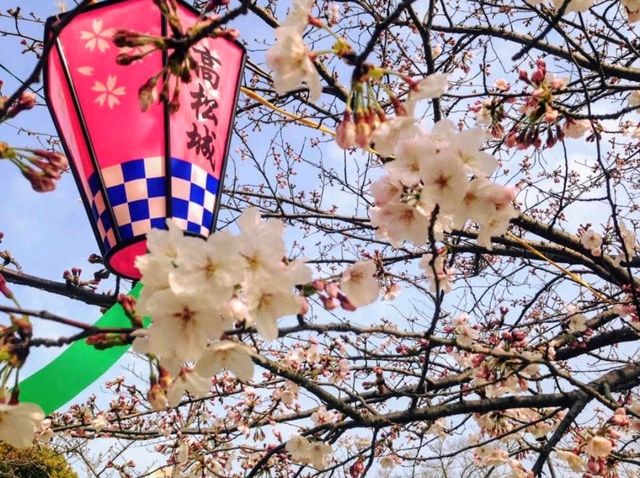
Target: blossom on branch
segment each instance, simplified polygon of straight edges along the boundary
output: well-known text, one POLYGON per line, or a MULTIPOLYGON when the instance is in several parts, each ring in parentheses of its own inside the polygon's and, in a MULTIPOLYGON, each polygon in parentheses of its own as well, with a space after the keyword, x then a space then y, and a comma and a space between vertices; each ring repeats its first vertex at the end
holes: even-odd
POLYGON ((44 417, 44 413, 39 405, 32 403, 25 403, 22 402, 15 404, 0 403, 0 440, 16 448, 26 448, 32 445, 37 431, 44 417))
POLYGON ((305 83, 309 89, 309 99, 317 102, 322 92, 322 87, 319 76, 312 59, 312 52, 307 48, 301 35, 297 28, 289 27, 280 27, 275 30, 276 42, 267 52, 266 58, 268 67, 273 70, 274 78, 274 89, 281 95, 296 89, 305 83))

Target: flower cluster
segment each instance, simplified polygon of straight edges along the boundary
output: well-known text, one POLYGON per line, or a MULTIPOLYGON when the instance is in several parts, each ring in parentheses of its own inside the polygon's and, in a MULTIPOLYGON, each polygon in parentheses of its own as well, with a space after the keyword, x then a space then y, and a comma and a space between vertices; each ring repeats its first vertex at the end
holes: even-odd
POLYGON ((587 430, 576 434, 576 446, 571 450, 557 450, 558 457, 565 461, 573 471, 579 473, 586 472, 589 476, 611 478, 618 476, 616 469, 616 462, 609 459, 622 435, 627 432, 635 434, 640 428, 640 421, 627 415, 627 409, 634 415, 638 415, 640 408, 637 401, 629 400, 627 408, 621 407, 617 408, 614 413, 603 425, 596 429, 587 430))
POLYGON ((7 143, 0 142, 0 160, 5 159, 10 161, 17 166, 25 178, 27 178, 36 192, 48 192, 54 190, 56 185, 55 181, 60 180, 62 172, 66 171, 69 166, 66 157, 58 153, 40 149, 20 148, 11 148, 7 143))
POLYGON ((300 261, 285 261, 285 247, 283 239, 283 224, 276 220, 262 221, 257 210, 249 208, 238 218, 239 236, 225 230, 209 237, 206 241, 184 235, 178 227, 169 221, 169 231, 152 230, 147 238, 148 255, 138 257, 136 264, 141 273, 145 287, 140 297, 139 312, 152 318, 153 322, 150 328, 139 332, 133 344, 137 351, 156 357, 162 367, 178 377, 182 390, 202 390, 200 377, 208 377, 224 369, 232 370, 240 379, 249 380, 253 374, 250 350, 245 345, 225 339, 225 333, 237 324, 255 327, 260 335, 269 341, 278 337, 277 321, 280 317, 299 313, 305 299, 296 293, 296 287, 311 282, 311 270, 300 261), (186 363, 197 362, 194 369, 182 367, 186 363))
POLYGON ((297 435, 288 441, 285 447, 286 449, 291 455, 293 461, 300 464, 310 464, 317 469, 324 469, 327 459, 332 451, 331 445, 319 441, 311 442, 306 438, 300 435, 297 435))
POLYGON ((628 21, 632 23, 636 22, 640 20, 640 1, 636 0, 621 0, 621 5, 626 13, 628 21))
MULTIPOLYGON (((9 105, 7 103, 9 98, 0 94, 0 122, 14 117, 23 111, 31 109, 36 105, 36 95, 31 92, 23 92, 15 102, 9 105)), ((2 87, 2 83, 0 80, 0 88, 2 87)))
POLYGON ((310 18, 310 10, 315 0, 294 0, 292 8, 282 25, 275 30, 276 42, 267 52, 266 58, 267 64, 274 72, 274 87, 280 95, 296 89, 305 83, 309 89, 309 99, 314 102, 320 97, 322 90, 320 78, 313 61, 316 55, 307 48, 302 37, 302 33, 309 23, 316 19, 310 18))
POLYGON ((370 190, 375 200, 375 206, 369 211, 379 239, 390 241, 395 248, 405 241, 410 241, 418 246, 423 245, 429 240, 441 240, 443 232, 456 228, 463 228, 469 219, 479 225, 478 243, 491 250, 491 237, 502 234, 507 230, 509 221, 518 214, 512 204, 516 190, 493 183, 488 177, 498 165, 493 156, 481 150, 486 135, 479 127, 459 132, 450 120, 440 120, 429 133, 417 125, 413 128, 399 127, 395 132, 394 160, 384 164, 388 174, 372 184, 370 190))
POLYGON ((350 148, 356 146, 366 149, 373 140, 377 152, 384 157, 393 155, 395 144, 399 139, 400 134, 405 128, 411 130, 415 128, 415 121, 412 115, 419 100, 439 98, 448 88, 447 76, 443 74, 432 74, 418 81, 403 76, 402 78, 409 88, 406 103, 401 103, 393 94, 389 93, 396 115, 393 119, 388 119, 376 96, 371 93, 371 84, 377 81, 390 72, 383 69, 371 66, 366 66, 363 73, 353 87, 350 103, 344 113, 343 118, 336 130, 336 142, 342 148, 350 148), (356 109, 354 114, 351 104, 356 109))
POLYGON ((544 143, 547 147, 551 147, 566 136, 573 138, 580 138, 591 129, 591 123, 586 120, 576 120, 566 117, 564 122, 561 126, 560 121, 564 116, 554 105, 555 95, 566 88, 567 80, 559 78, 548 71, 545 60, 539 59, 536 63, 536 69, 529 75, 527 71, 521 69, 518 78, 530 87, 531 91, 525 102, 519 110, 525 117, 512 128, 505 138, 505 146, 526 149, 530 147, 540 148, 543 144, 543 134, 547 134, 544 143))

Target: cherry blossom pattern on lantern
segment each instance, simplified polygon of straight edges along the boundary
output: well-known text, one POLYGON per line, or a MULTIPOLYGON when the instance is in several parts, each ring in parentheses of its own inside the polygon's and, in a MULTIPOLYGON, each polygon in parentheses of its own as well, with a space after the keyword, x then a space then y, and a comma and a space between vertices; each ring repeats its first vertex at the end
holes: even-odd
POLYGON ((108 75, 107 79, 104 83, 96 80, 91 90, 98 93, 94 101, 101 106, 105 106, 105 103, 111 110, 115 106, 120 104, 119 96, 124 96, 126 93, 126 88, 123 86, 117 86, 117 76, 113 75, 108 75))
POLYGON ((115 30, 113 28, 103 29, 103 21, 100 19, 95 19, 92 23, 92 31, 81 31, 80 35, 81 39, 85 41, 84 47, 93 53, 96 49, 101 53, 103 53, 110 48, 113 35, 115 30))

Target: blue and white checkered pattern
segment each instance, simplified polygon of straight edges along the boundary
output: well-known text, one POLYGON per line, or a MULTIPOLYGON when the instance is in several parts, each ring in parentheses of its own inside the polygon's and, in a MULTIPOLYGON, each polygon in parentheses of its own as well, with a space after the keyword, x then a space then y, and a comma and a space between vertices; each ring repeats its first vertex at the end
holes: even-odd
MULTIPOLYGON (((117 243, 113 226, 117 227, 123 241, 146 233, 152 228, 166 229, 166 200, 167 192, 164 159, 160 157, 133 160, 103 169, 102 175, 114 215, 115 225, 112 220, 99 187, 99 181, 96 173, 92 174, 88 181, 93 198, 92 205, 93 214, 106 252, 117 243)), ((171 159, 171 210, 173 219, 183 230, 206 237, 210 235, 219 181, 200 167, 176 158, 171 159)))

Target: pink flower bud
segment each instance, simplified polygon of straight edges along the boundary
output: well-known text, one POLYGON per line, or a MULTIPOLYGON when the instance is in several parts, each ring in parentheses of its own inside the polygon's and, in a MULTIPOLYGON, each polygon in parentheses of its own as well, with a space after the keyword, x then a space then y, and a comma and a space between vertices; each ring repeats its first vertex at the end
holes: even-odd
POLYGON ((9 288, 7 284, 6 280, 2 274, 0 272, 0 293, 1 293, 7 298, 11 300, 14 296, 12 292, 9 288))
POLYGON ((356 120, 356 135, 355 140, 357 145, 364 149, 368 147, 370 143, 371 139, 372 131, 371 127, 364 118, 361 117, 356 120))
POLYGON ((334 298, 338 297, 339 292, 339 288, 337 284, 335 282, 331 282, 331 283, 325 285, 325 292, 327 293, 329 297, 334 298))
POLYGON ((349 111, 345 111, 344 115, 343 120, 336 129, 336 141, 339 147, 346 149, 355 146, 356 142, 356 127, 351 117, 351 113, 349 111))
POLYGON ((516 146, 518 142, 517 137, 517 132, 512 130, 506 137, 505 140, 505 145, 509 148, 516 146))
POLYGON ((357 310, 357 308, 347 297, 342 294, 341 294, 339 298, 340 304, 343 309, 349 311, 353 311, 357 310))
POLYGON ((548 106, 545 112, 544 118, 547 123, 552 123, 556 121, 559 115, 558 111, 548 106))
POLYGON ((310 306, 306 298, 302 297, 300 301, 300 308, 298 314, 303 316, 307 314, 310 310, 310 306))
POLYGON ((38 172, 31 168, 28 168, 22 172, 25 177, 29 180, 31 184, 33 189, 37 192, 49 192, 55 190, 55 184, 54 180, 50 177, 38 172))
POLYGON ((31 109, 36 103, 36 95, 31 92, 23 92, 18 102, 17 109, 22 110, 31 109))
POLYGON ((537 69, 532 73, 531 80, 535 83, 541 83, 544 79, 545 75, 545 71, 541 70, 542 69, 537 69))
POLYGON ((373 110, 369 110, 366 117, 367 122, 371 128, 372 132, 376 130, 380 125, 381 123, 379 118, 377 112, 373 110))
POLYGON ((529 80, 527 71, 523 69, 520 69, 518 73, 519 73, 519 79, 522 81, 529 83, 529 80))
POLYGON ((337 299, 333 297, 320 296, 323 303, 324 308, 327 310, 333 310, 339 307, 341 302, 337 299))

